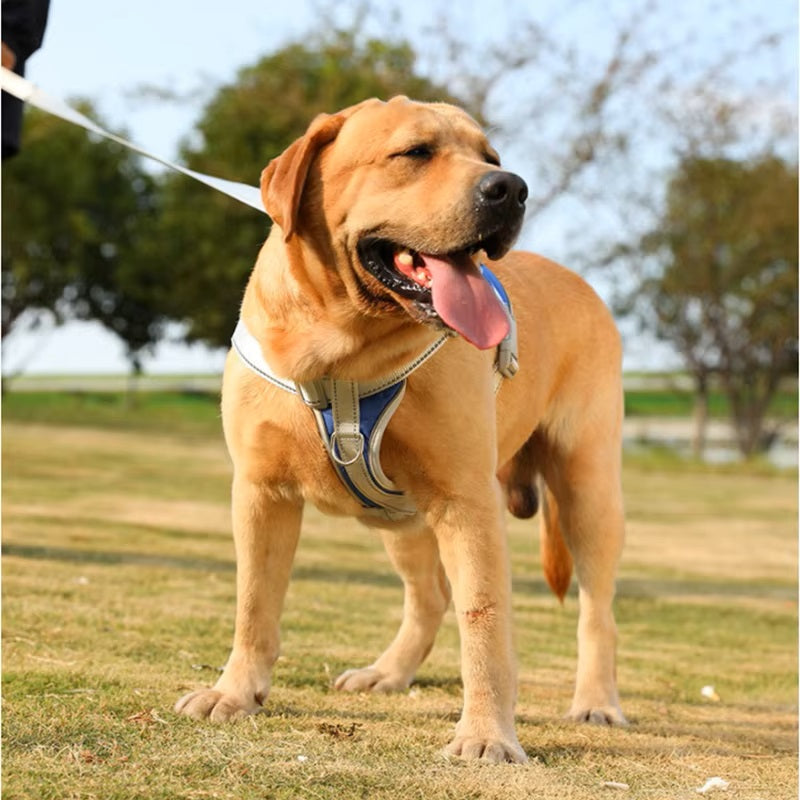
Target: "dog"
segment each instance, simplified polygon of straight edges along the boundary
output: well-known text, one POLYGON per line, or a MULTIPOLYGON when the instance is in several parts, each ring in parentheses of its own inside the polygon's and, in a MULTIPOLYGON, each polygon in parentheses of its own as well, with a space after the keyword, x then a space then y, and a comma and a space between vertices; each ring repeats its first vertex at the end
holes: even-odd
POLYGON ((611 606, 625 529, 621 488, 621 343, 611 315, 593 290, 577 275, 539 256, 511 250, 523 222, 527 188, 522 178, 500 167, 500 159, 473 118, 454 106, 397 97, 385 102, 374 99, 313 120, 306 133, 263 169, 261 196, 274 225, 259 254, 243 298, 240 318, 265 375, 234 348, 226 359, 222 397, 223 430, 233 463, 232 519, 237 561, 236 625, 231 655, 215 687, 190 693, 176 703, 177 713, 222 722, 260 711, 266 701, 279 648, 279 622, 306 501, 325 513, 351 516, 380 531, 388 554, 404 583, 404 618, 392 643, 370 666, 347 670, 334 685, 349 692, 406 690, 431 648, 443 617, 452 600, 460 633, 463 707, 447 754, 492 762, 527 760, 515 732, 516 668, 512 649, 509 557, 503 511, 530 518, 541 505, 541 552, 545 579, 562 600, 575 570, 579 586, 578 661, 574 698, 567 716, 577 721, 624 724, 615 677, 616 628, 611 606), (369 508, 336 467, 362 456, 363 437, 349 416, 356 449, 322 445, 318 403, 302 387, 370 385, 425 360, 404 377, 404 392, 382 434, 376 469, 388 498, 401 501, 394 513, 369 508), (508 295, 516 327, 518 374, 496 385, 496 349, 510 337, 512 321, 500 294, 508 295), (477 266, 483 259, 504 290, 496 292, 477 266))

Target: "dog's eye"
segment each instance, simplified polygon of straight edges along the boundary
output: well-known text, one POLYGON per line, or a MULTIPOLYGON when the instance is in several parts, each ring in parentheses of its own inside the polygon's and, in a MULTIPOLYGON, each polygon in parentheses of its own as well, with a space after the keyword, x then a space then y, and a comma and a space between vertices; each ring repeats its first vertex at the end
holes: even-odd
POLYGON ((499 157, 495 154, 487 151, 484 155, 484 160, 488 163, 498 167, 501 165, 499 157))
POLYGON ((419 144, 393 155, 393 157, 405 157, 417 159, 430 159, 433 155, 433 151, 432 147, 426 144, 419 144))

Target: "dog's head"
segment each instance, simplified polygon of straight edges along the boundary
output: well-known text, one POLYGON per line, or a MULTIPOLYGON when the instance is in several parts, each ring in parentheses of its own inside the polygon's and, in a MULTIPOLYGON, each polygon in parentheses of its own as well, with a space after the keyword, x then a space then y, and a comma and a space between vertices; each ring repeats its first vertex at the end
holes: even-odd
POLYGON ((484 252, 489 259, 500 259, 514 243, 522 225, 527 188, 521 177, 500 168, 499 157, 477 124, 464 111, 446 104, 422 104, 399 97, 386 103, 371 99, 336 114, 317 116, 305 134, 272 162, 262 172, 261 187, 264 206, 288 242, 294 235, 311 241, 316 252, 331 254, 332 264, 357 306, 367 314, 405 312, 420 321, 450 327, 480 348, 494 347, 509 330, 505 311, 475 264, 484 252))

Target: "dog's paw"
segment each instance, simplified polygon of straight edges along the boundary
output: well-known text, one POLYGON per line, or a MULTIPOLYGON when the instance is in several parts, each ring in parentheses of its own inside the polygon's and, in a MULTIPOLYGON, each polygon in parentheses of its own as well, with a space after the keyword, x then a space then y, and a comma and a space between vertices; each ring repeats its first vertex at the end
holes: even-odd
POLYGON ((565 719, 575 722, 604 726, 627 726, 628 722, 618 705, 607 705, 606 706, 588 707, 573 706, 565 716, 565 719))
POLYGON ((456 756, 470 760, 479 760, 495 764, 508 763, 524 764, 528 762, 528 757, 516 739, 505 739, 485 737, 458 736, 445 748, 444 753, 448 756, 456 756))
POLYGON ((249 703, 215 689, 205 689, 188 693, 178 701, 174 708, 175 712, 199 720, 207 719, 212 722, 219 723, 234 721, 253 714, 262 712, 263 708, 255 699, 249 703))
POLYGON ((358 669, 350 669, 339 676, 334 683, 334 688, 339 691, 354 692, 397 692, 406 690, 410 684, 410 679, 403 675, 393 675, 385 673, 372 667, 358 669))

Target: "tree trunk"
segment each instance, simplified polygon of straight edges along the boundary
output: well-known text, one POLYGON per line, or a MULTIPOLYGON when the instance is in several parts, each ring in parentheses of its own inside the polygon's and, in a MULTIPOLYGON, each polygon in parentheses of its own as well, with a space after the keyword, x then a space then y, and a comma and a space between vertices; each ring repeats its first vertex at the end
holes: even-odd
POLYGON ((130 410, 136 408, 138 404, 139 396, 138 392, 139 388, 139 380, 143 372, 142 363, 137 353, 129 354, 128 357, 131 368, 128 378, 125 396, 125 409, 130 410))
POLYGON ((708 389, 708 377, 703 373, 696 375, 696 384, 694 400, 693 419, 694 425, 692 443, 692 453, 695 459, 702 460, 704 456, 706 444, 709 402, 708 389))
POLYGON ((770 403, 779 385, 780 372, 776 367, 766 374, 758 375, 754 369, 737 385, 737 375, 728 376, 726 388, 731 405, 733 423, 735 427, 739 449, 742 455, 747 459, 767 450, 774 439, 774 432, 767 429, 766 418, 770 403))

